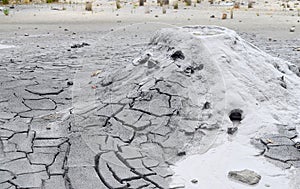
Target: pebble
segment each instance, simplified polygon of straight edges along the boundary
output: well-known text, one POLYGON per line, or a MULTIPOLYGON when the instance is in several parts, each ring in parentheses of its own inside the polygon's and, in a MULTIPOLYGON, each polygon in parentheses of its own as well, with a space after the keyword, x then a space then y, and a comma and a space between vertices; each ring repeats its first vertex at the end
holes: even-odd
POLYGON ((231 135, 232 135, 239 129, 236 127, 230 127, 227 129, 227 133, 231 135))
POLYGON ((254 185, 260 182, 261 176, 255 172, 251 170, 245 169, 244 170, 238 171, 231 171, 228 173, 228 177, 234 180, 239 181, 246 184, 250 185, 254 185))
POLYGON ((180 151, 182 152, 178 152, 177 155, 178 156, 182 156, 186 155, 186 152, 184 151, 180 151))
POLYGON ((69 81, 68 80, 67 85, 71 86, 69 85, 73 85, 73 81, 69 81))

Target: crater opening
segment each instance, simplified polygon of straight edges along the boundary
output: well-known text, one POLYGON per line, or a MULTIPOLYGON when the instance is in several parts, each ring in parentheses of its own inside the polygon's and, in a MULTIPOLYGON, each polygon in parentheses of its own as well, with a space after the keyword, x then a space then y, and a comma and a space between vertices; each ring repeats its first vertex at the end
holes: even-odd
POLYGON ((229 115, 230 120, 233 122, 240 122, 242 119, 242 115, 243 111, 239 109, 235 109, 231 111, 229 115))
POLYGON ((183 59, 181 60, 185 59, 185 57, 182 51, 179 50, 175 52, 171 55, 171 58, 175 61, 178 59, 183 59))

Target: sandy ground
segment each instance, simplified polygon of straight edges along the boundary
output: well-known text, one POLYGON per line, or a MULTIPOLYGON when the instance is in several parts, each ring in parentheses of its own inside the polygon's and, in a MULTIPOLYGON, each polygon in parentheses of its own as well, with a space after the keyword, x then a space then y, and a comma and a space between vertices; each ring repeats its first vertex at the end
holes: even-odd
MULTIPOLYGON (((107 184, 99 183, 97 175, 99 170, 92 168, 96 160, 90 158, 99 147, 94 144, 105 139, 94 137, 91 133, 99 131, 91 129, 96 121, 92 114, 98 94, 91 90, 91 85, 97 83, 90 74, 97 70, 112 71, 118 69, 119 64, 110 64, 110 62, 122 62, 137 56, 154 32, 162 28, 189 25, 214 25, 223 26, 237 31, 243 38, 276 57, 280 57, 300 66, 300 54, 295 49, 300 47, 300 19, 297 15, 297 8, 291 11, 282 8, 279 1, 269 1, 270 3, 260 2, 251 10, 244 6, 234 11, 234 19, 221 20, 221 15, 225 12, 229 14, 229 6, 221 5, 210 6, 206 1, 194 7, 186 7, 179 3, 179 10, 175 10, 170 6, 167 10, 167 14, 162 14, 162 9, 153 3, 149 6, 150 14, 145 14, 145 7, 134 7, 131 3, 123 4, 121 10, 116 10, 114 3, 94 2, 94 12, 88 12, 84 10, 84 5, 78 4, 16 5, 8 17, 0 13, 1 89, 1 128, 8 128, 7 120, 16 119, 18 127, 1 133, 2 142, 1 146, 2 152, 9 153, 10 160, 1 157, 1 163, 5 164, 3 169, 16 172, 17 179, 13 179, 5 173, 0 177, 11 181, 1 181, 0 189, 17 186, 54 188, 59 186, 63 188, 93 188, 101 186, 105 188, 107 184), (30 163, 26 163, 23 152, 29 154, 36 148, 40 148, 40 152, 29 157, 30 163), (70 48, 75 44, 80 44, 84 42, 90 45, 82 48, 70 48), (49 146, 47 140, 51 141, 57 152, 49 152, 49 146), (17 144, 14 151, 9 145, 9 141, 17 144), (59 8, 66 7, 64 11, 51 10, 51 7, 59 8), (64 158, 69 156, 67 167, 64 158), (29 127, 22 126, 21 122, 27 123, 29 127), (295 33, 289 30, 295 25, 295 33), (75 81, 71 86, 66 81, 75 81), (78 182, 84 177, 87 182, 78 182), (55 159, 55 164, 48 162, 55 159), (44 156, 46 150, 50 153, 44 156), (55 114, 59 117, 54 120, 55 114), (47 125, 46 130, 42 125, 47 125), (22 166, 22 171, 18 167, 22 166)), ((252 156, 259 151, 248 144, 247 135, 256 132, 246 127, 241 129, 241 135, 232 141, 224 135, 220 135, 206 154, 189 156, 171 169, 177 173, 172 184, 185 184, 187 188, 209 187, 214 188, 223 188, 223 183, 227 183, 226 188, 241 188, 241 184, 230 181, 223 173, 233 169, 243 169, 244 165, 235 162, 243 162, 245 156, 252 156), (245 141, 244 149, 234 154, 229 153, 228 149, 240 148, 244 143, 240 141, 245 141), (197 170, 211 170, 211 181, 205 181, 207 175, 197 170), (193 170, 189 169, 191 162, 196 161, 200 162, 193 170), (195 177, 199 179, 199 183, 195 185, 189 181, 195 177), (227 152, 228 158, 218 159, 227 152), (213 162, 218 162, 212 168, 213 162)), ((268 186, 280 188, 297 185, 297 181, 293 180, 293 175, 271 164, 263 157, 249 159, 249 168, 256 169, 264 176, 258 188, 264 188, 268 186)), ((155 172, 161 174, 168 178, 168 173, 155 167, 155 172)), ((111 181, 111 188, 125 187, 111 181)), ((116 160, 120 156, 110 155, 105 158, 116 160)), ((153 177, 153 183, 165 184, 153 177)), ((124 157, 133 155, 129 153, 120 155, 124 157)), ((149 160, 148 164, 157 164, 149 160)), ((102 169, 101 160, 98 166, 102 169)), ((244 122, 253 128, 250 123, 244 122)), ((112 148, 108 145, 104 148, 112 148)))

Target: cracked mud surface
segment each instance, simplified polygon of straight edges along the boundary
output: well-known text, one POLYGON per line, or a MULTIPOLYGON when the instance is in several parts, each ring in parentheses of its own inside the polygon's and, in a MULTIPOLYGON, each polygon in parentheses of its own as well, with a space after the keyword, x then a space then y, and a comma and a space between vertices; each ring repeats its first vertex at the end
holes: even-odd
MULTIPOLYGON (((183 56, 173 56, 175 49, 161 49, 172 57, 166 60, 180 68, 179 72, 164 79, 160 79, 164 71, 147 81, 142 80, 144 74, 151 74, 151 70, 159 69, 155 58, 143 57, 139 60, 135 60, 146 47, 145 41, 154 33, 144 31, 138 36, 132 33, 125 37, 133 39, 129 45, 113 35, 107 36, 106 40, 99 39, 104 31, 72 34, 73 31, 66 31, 62 28, 56 32, 37 31, 35 35, 25 37, 19 32, 16 37, 12 34, 4 33, 0 34, 0 41, 16 46, 12 48, 0 49, 0 79, 1 83, 0 118, 0 188, 34 188, 57 189, 110 188, 168 188, 169 180, 173 173, 169 169, 169 165, 185 154, 186 145, 191 141, 200 141, 204 134, 218 129, 218 125, 210 120, 212 113, 207 103, 212 97, 208 96, 197 102, 190 102, 185 89, 193 83, 179 78, 186 77, 195 81, 200 75, 201 67, 187 66, 179 64, 183 56), (120 64, 133 62, 138 63, 132 67, 124 65, 124 70, 119 69, 120 64), (83 43, 91 44, 81 48, 71 48, 71 45, 83 43), (128 81, 132 77, 127 73, 134 73, 138 76, 128 81), (199 126, 199 120, 207 123, 199 126), (192 127, 180 127, 180 125, 189 125, 192 127), (142 69, 135 69, 142 64, 142 69), (193 113, 201 111, 200 115, 193 113)), ((281 155, 276 152, 292 148, 296 145, 290 140, 295 136, 294 135, 270 136, 261 140, 265 146, 259 145, 262 149, 269 148, 264 154, 268 158, 299 166, 299 151, 292 150, 290 154, 281 155)), ((205 86, 200 79, 197 85, 201 87, 203 94, 208 94, 209 86, 205 86)))

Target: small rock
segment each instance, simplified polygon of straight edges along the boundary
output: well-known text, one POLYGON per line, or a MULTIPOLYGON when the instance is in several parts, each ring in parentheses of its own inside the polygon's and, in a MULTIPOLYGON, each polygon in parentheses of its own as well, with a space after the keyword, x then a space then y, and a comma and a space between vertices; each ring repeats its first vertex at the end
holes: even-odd
POLYGON ((64 31, 70 31, 68 29, 64 29, 64 31))
POLYGON ((290 32, 295 32, 295 27, 291 27, 290 30, 290 32))
POLYGON ((156 19, 158 16, 159 15, 155 15, 156 19))
POLYGON ((246 169, 239 171, 231 171, 228 173, 228 177, 234 180, 241 181, 239 182, 245 183, 249 185, 254 185, 258 183, 260 181, 261 177, 260 175, 253 171, 246 169))
POLYGON ((197 179, 192 179, 191 182, 195 184, 199 182, 198 181, 197 179))
POLYGON ((186 155, 186 152, 184 151, 180 151, 182 152, 178 152, 177 155, 178 156, 182 156, 186 155))
POLYGON ((101 72, 101 70, 97 70, 91 74, 91 77, 94 77, 100 74, 101 72))
POLYGON ((68 80, 67 85, 71 86, 69 85, 73 85, 73 81, 69 81, 68 80))
POLYGON ((239 129, 236 127, 230 127, 227 129, 227 133, 231 135, 232 135, 239 129))
POLYGON ((185 185, 184 184, 180 184, 174 183, 176 184, 171 184, 169 187, 169 189, 176 189, 185 188, 185 185))
POLYGON ((75 44, 70 47, 72 48, 81 48, 85 46, 90 46, 90 44, 84 42, 80 44, 75 44))
POLYGON ((24 36, 29 36, 29 34, 27 33, 25 33, 24 36))
POLYGON ((211 15, 210 18, 215 18, 215 15, 211 15))

